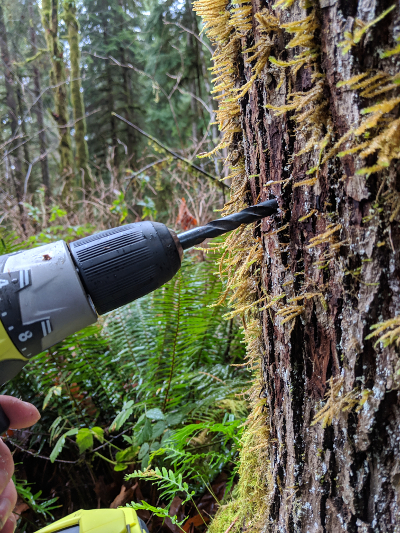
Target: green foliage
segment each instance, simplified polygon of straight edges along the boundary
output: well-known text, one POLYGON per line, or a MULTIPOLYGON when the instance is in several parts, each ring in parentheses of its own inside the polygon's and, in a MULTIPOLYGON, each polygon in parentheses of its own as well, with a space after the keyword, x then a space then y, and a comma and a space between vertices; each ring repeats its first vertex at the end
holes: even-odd
POLYGON ((0 228, 0 254, 2 255, 6 254, 13 253, 21 249, 21 245, 17 236, 15 233, 7 232, 0 228))
POLYGON ((182 505, 188 501, 195 493, 189 490, 189 487, 187 483, 183 481, 182 473, 175 474, 172 470, 168 470, 164 467, 160 468, 156 467, 154 470, 148 470, 144 472, 140 471, 135 471, 127 476, 126 479, 142 479, 155 481, 160 490, 161 497, 170 504, 176 493, 178 492, 183 495, 184 499, 182 505))
POLYGON ((99 427, 95 427, 91 428, 80 428, 76 436, 76 441, 78 445, 80 453, 84 453, 87 450, 93 447, 94 437, 102 443, 104 440, 104 430, 99 427))
POLYGON ((45 517, 54 520, 52 513, 50 511, 59 507, 58 505, 53 505, 58 499, 57 497, 46 500, 41 499, 42 491, 39 491, 33 494, 31 489, 31 485, 24 480, 20 480, 13 476, 12 478, 16 488, 18 496, 35 512, 45 517))
POLYGON ((173 432, 165 441, 165 445, 151 455, 151 460, 157 456, 165 455, 163 461, 173 465, 174 469, 185 477, 191 479, 191 483, 195 486, 197 490, 202 492, 205 488, 209 489, 208 480, 212 479, 225 467, 229 465, 230 476, 228 481, 227 492, 231 490, 238 467, 237 460, 242 432, 243 419, 235 419, 234 415, 225 413, 224 420, 220 423, 211 424, 207 423, 189 424, 173 432), (201 434, 201 439, 196 439, 197 434, 201 434))
POLYGON ((167 508, 157 507, 153 506, 146 502, 142 500, 141 504, 132 502, 131 504, 127 504, 126 507, 130 507, 136 510, 145 510, 149 511, 155 515, 162 518, 169 518, 173 524, 178 526, 182 531, 184 531, 181 527, 186 518, 180 522, 177 520, 176 516, 170 516, 167 508))
MULTIPOLYGON (((31 442, 40 434, 41 447, 52 446, 50 458, 53 462, 65 454, 86 454, 89 461, 92 453, 113 465, 116 470, 124 470, 131 464, 140 464, 143 471, 152 462, 158 467, 166 467, 187 480, 191 492, 202 493, 222 469, 234 470, 238 447, 239 427, 245 413, 242 401, 235 396, 246 386, 247 371, 229 364, 242 361, 243 349, 238 324, 226 322, 222 317, 225 311, 211 306, 222 290, 221 281, 212 273, 215 269, 214 261, 198 262, 194 254, 184 261, 181 272, 172 281, 157 291, 107 315, 101 324, 89 327, 37 357, 25 367, 24 371, 5 387, 3 392, 20 396, 44 409, 41 421, 34 427, 31 442), (95 440, 106 445, 101 451, 93 451, 95 440), (118 443, 114 438, 116 432, 123 432, 118 443)), ((13 239, 9 238, 2 246, 7 250, 13 248, 13 239)))
POLYGON ((168 470, 164 467, 160 468, 156 467, 154 470, 136 471, 126 477, 126 479, 142 479, 148 481, 154 481, 160 490, 160 495, 163 500, 167 502, 167 507, 155 507, 150 505, 144 501, 140 503, 132 503, 127 505, 136 510, 147 510, 162 518, 168 518, 183 531, 182 525, 186 518, 179 523, 176 516, 170 516, 169 512, 170 504, 177 493, 182 497, 182 506, 191 499, 194 504, 193 497, 195 492, 189 490, 188 484, 183 481, 182 473, 175 474, 172 470, 168 470))
POLYGON ((126 204, 124 192, 116 191, 117 195, 117 197, 113 202, 111 207, 110 208, 110 212, 111 212, 118 215, 119 217, 119 223, 122 224, 128 215, 128 209, 126 204))
POLYGON ((50 456, 50 461, 54 462, 56 458, 57 458, 65 444, 66 438, 69 436, 77 435, 79 430, 77 428, 73 428, 69 430, 59 438, 54 447, 50 456))

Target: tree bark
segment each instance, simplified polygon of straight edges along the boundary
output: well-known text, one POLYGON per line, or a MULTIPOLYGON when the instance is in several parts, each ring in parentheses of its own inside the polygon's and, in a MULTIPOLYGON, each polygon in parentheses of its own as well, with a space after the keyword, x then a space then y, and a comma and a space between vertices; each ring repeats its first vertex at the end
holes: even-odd
POLYGON ((253 528, 276 532, 400 532, 400 364, 398 343, 400 320, 400 272, 399 87, 400 47, 397 40, 400 21, 399 4, 382 0, 323 0, 317 1, 279 0, 275 3, 255 0, 231 9, 223 2, 198 0, 194 7, 208 25, 209 35, 217 44, 214 75, 219 76, 220 104, 219 119, 229 150, 228 160, 232 166, 232 201, 227 211, 237 209, 244 199, 248 204, 276 196, 281 210, 277 217, 264 220, 250 239, 234 249, 237 257, 231 279, 237 280, 240 256, 258 243, 259 264, 242 262, 251 279, 244 294, 234 296, 238 309, 246 302, 252 309, 243 311, 251 359, 257 351, 261 375, 257 388, 270 436, 251 453, 264 454, 263 511, 255 517, 254 507, 240 510, 233 530, 253 528), (261 337, 251 337, 247 321, 252 317, 260 325, 261 337), (214 20, 211 5, 219 15, 218 23, 214 20), (389 332, 394 333, 379 342, 375 341, 389 332), (371 329, 375 324, 382 324, 381 331, 371 329), (375 331, 375 338, 366 338, 375 331))
MULTIPOLYGON (((114 93, 113 86, 114 86, 111 66, 109 60, 106 63, 106 72, 105 72, 107 91, 107 101, 110 120, 110 133, 112 149, 114 152, 114 157, 113 159, 114 165, 118 170, 120 162, 116 120, 113 114, 115 112, 114 105, 114 93)), ((103 17, 102 21, 103 23, 103 28, 104 42, 106 49, 108 49, 109 41, 109 25, 107 17, 103 17)))
POLYGON ((54 87, 55 103, 55 113, 53 113, 53 117, 58 127, 60 138, 59 150, 60 160, 60 170, 65 180, 65 184, 63 190, 63 197, 68 196, 72 184, 74 180, 72 147, 68 119, 67 82, 62 47, 59 41, 58 32, 58 14, 59 4, 58 0, 42 0, 42 22, 45 30, 47 46, 49 51, 52 65, 50 79, 54 87))
MULTIPOLYGON (((46 153, 46 133, 44 127, 43 103, 41 95, 41 80, 38 67, 34 64, 32 71, 33 72, 34 92, 36 100, 36 104, 34 108, 36 116, 38 129, 39 129, 39 146, 41 159, 40 159, 42 178, 42 182, 45 189, 45 194, 46 204, 48 205, 50 200, 51 192, 48 163, 48 159, 46 153)), ((30 26, 30 38, 33 56, 37 53, 37 45, 35 29, 33 23, 34 17, 32 1, 29 4, 29 15, 31 23, 30 26)))
MULTIPOLYGON (((122 68, 123 92, 125 104, 125 111, 124 109, 125 118, 131 122, 135 123, 133 102, 132 97, 132 86, 129 68, 122 68)), ((137 144, 134 131, 131 127, 127 126, 126 130, 128 158, 130 168, 134 163, 134 155, 136 151, 135 146, 137 144)), ((119 14, 120 24, 121 31, 128 31, 126 23, 126 8, 124 0, 118 0, 120 12, 119 14)), ((127 61, 126 51, 123 40, 120 43, 120 60, 122 65, 126 65, 130 61, 127 61)))
POLYGON ((91 182, 88 164, 89 155, 86 137, 86 124, 85 109, 82 91, 80 61, 81 56, 79 46, 79 25, 76 16, 76 6, 74 1, 64 0, 64 7, 63 18, 68 29, 68 40, 70 48, 71 76, 71 100, 73 111, 75 133, 76 165, 79 174, 83 173, 83 185, 85 189, 88 189, 91 182))
MULTIPOLYGON (((24 100, 20 84, 17 84, 16 89, 16 93, 18 105, 18 111, 21 123, 20 125, 23 136, 26 140, 28 138, 25 119, 26 112, 24 104, 24 100)), ((25 142, 22 147, 23 149, 24 159, 22 163, 22 169, 25 176, 28 169, 30 159, 29 149, 27 141, 25 142)), ((21 74, 17 71, 16 71, 18 79, 21 79, 21 74)))
POLYGON ((5 156, 10 162, 9 167, 19 211, 21 219, 21 226, 25 235, 27 235, 26 230, 26 218, 23 203, 23 185, 24 181, 23 170, 23 159, 21 147, 21 138, 17 138, 19 130, 19 118, 14 75, 11 65, 6 28, 3 8, 0 4, 0 49, 4 72, 4 77, 6 92, 6 101, 11 131, 11 142, 6 149, 10 155, 5 156))

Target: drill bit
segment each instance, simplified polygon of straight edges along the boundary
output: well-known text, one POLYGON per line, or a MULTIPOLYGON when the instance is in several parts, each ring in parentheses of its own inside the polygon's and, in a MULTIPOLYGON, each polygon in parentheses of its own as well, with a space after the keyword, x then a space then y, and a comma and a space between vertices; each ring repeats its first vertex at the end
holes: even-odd
POLYGON ((249 207, 237 213, 210 222, 204 226, 192 229, 178 235, 178 238, 183 249, 185 250, 201 243, 208 238, 214 238, 237 228, 243 224, 249 224, 265 217, 270 216, 276 213, 278 209, 278 205, 277 200, 273 199, 249 207))

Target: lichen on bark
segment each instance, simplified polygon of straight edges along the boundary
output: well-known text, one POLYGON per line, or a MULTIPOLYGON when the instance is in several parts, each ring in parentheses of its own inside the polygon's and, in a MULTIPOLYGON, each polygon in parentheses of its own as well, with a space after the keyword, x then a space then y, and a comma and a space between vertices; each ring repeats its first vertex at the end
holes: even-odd
POLYGON ((391 532, 400 531, 400 449, 400 367, 396 328, 400 311, 399 227, 400 199, 399 164, 400 51, 398 46, 399 8, 383 0, 279 0, 274 4, 253 0, 232 5, 222 0, 197 0, 194 7, 203 18, 210 38, 218 45, 213 63, 220 103, 218 118, 232 171, 232 198, 225 211, 275 196, 281 206, 280 216, 265 220, 245 239, 227 240, 230 257, 226 273, 237 296, 232 301, 243 314, 245 329, 250 318, 260 324, 261 337, 248 337, 253 346, 258 341, 259 396, 266 399, 263 414, 268 432, 264 446, 255 451, 265 456, 264 494, 269 503, 260 514, 239 495, 247 482, 240 478, 234 505, 241 517, 222 508, 212 528, 214 533, 231 526, 230 530, 391 532), (247 249, 259 242, 259 261, 243 260, 247 249), (386 336, 377 344, 373 332, 386 336))

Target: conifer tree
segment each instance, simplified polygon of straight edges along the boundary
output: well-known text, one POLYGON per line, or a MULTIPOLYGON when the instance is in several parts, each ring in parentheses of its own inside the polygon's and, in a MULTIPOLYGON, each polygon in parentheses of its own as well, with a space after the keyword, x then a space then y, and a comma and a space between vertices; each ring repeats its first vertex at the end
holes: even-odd
POLYGON ((13 70, 11 66, 11 61, 8 44, 7 32, 5 22, 3 6, 0 3, 0 49, 4 72, 4 78, 6 93, 6 100, 8 119, 10 126, 10 141, 8 151, 10 157, 6 155, 6 163, 11 180, 13 184, 14 192, 18 202, 18 206, 21 218, 21 227, 25 234, 26 231, 25 213, 23 206, 23 191, 24 187, 23 158, 20 142, 17 138, 19 130, 19 125, 18 121, 19 117, 18 101, 15 78, 13 70))
POLYGON ((253 228, 246 227, 226 238, 227 269, 238 315, 242 315, 250 363, 257 371, 250 395, 253 405, 241 451, 240 479, 232 501, 221 507, 209 533, 239 532, 398 532, 400 527, 400 472, 399 453, 400 431, 400 267, 400 88, 399 3, 382 0, 278 0, 274 2, 235 2, 212 0, 197 0, 194 4, 216 46, 213 71, 219 107, 217 117, 224 136, 221 148, 227 147, 232 183, 228 213, 248 204, 276 197, 281 212, 253 228))
MULTIPOLYGON (((41 158, 40 161, 41 165, 42 181, 45 191, 46 204, 49 202, 51 191, 48 164, 48 159, 46 153, 46 133, 44 127, 44 118, 43 101, 41 93, 41 78, 39 69, 35 63, 32 70, 34 86, 34 94, 37 101, 34 108, 37 122, 40 151, 41 158)), ((36 35, 33 21, 34 17, 33 10, 33 4, 30 0, 29 7, 29 15, 30 23, 29 33, 32 49, 33 57, 38 53, 38 49, 36 41, 36 35)))
POLYGON ((63 191, 63 196, 66 197, 69 191, 69 186, 73 180, 73 158, 69 124, 68 123, 67 81, 64 62, 62 45, 59 40, 58 31, 59 18, 58 16, 59 4, 58 0, 42 0, 42 21, 45 31, 47 46, 50 54, 52 67, 50 78, 54 89, 55 101, 55 113, 53 113, 53 117, 59 129, 60 135, 59 153, 60 155, 60 171, 66 182, 63 191))
POLYGON ((71 79, 70 83, 71 91, 71 100, 73 111, 75 134, 76 163, 78 174, 83 173, 85 187, 90 183, 90 176, 88 166, 88 160, 89 156, 86 138, 86 123, 84 101, 83 99, 80 69, 80 57, 81 57, 79 45, 79 24, 76 17, 76 5, 75 1, 65 0, 63 6, 64 7, 63 18, 68 30, 68 38, 70 49, 71 79))

